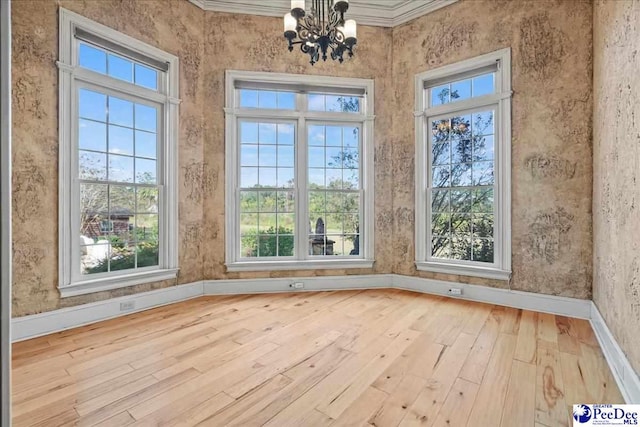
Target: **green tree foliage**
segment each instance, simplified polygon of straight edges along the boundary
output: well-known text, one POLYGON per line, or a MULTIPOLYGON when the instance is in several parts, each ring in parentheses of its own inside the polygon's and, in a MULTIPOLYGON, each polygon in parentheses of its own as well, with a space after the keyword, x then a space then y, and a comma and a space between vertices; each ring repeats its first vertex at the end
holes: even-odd
POLYGON ((259 236, 254 229, 242 235, 242 248, 249 248, 249 252, 243 254, 243 256, 252 257, 289 256, 293 256, 294 248, 294 244, 293 229, 282 227, 269 227, 266 231, 262 231, 259 236))

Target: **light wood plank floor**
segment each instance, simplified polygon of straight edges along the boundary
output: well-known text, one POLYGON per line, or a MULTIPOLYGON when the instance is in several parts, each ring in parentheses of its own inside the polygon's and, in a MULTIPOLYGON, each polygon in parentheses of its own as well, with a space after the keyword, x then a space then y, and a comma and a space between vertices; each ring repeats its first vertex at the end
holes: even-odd
POLYGON ((275 426, 497 426, 568 426, 572 403, 619 403, 623 401, 588 322, 570 318, 396 290, 366 290, 199 298, 15 344, 13 348, 13 409, 15 426, 99 425, 104 426, 206 425, 275 426))

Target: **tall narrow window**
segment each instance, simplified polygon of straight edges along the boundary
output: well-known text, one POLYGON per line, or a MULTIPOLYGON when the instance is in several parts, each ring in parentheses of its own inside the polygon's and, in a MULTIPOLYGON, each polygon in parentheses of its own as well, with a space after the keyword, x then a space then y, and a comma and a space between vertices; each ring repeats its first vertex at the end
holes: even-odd
POLYGON ((61 8, 60 109, 60 247, 60 290, 63 297, 175 277, 177 265, 176 251, 172 247, 176 242, 175 160, 177 117, 177 80, 177 59, 172 56, 61 8))
POLYGON ((421 74, 416 78, 417 96, 417 126, 418 131, 416 179, 417 190, 416 241, 417 267, 424 270, 505 279, 509 277, 510 269, 510 104, 509 51, 505 50, 421 74))
POLYGON ((368 191, 373 185, 372 131, 373 95, 371 81, 358 79, 311 79, 305 76, 229 71, 227 76, 227 266, 232 272, 237 270, 370 267, 373 263, 373 195, 368 191))

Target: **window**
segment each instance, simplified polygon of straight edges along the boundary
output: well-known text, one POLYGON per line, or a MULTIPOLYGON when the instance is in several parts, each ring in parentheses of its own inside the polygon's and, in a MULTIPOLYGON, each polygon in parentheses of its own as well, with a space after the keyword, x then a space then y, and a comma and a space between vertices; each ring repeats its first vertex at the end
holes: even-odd
POLYGON ((510 103, 511 96, 510 77, 510 51, 506 49, 466 61, 416 75, 416 160, 416 266, 420 270, 502 279, 509 279, 511 262, 510 243, 510 103))
POLYGON ((60 168, 60 292, 63 297, 175 278, 177 273, 177 230, 176 165, 178 105, 178 59, 173 56, 64 9, 60 9, 60 168))
POLYGON ((226 223, 227 243, 226 252, 227 266, 230 271, 319 268, 360 268, 373 266, 373 165, 373 84, 371 80, 310 77, 297 75, 227 71, 226 169, 227 195, 226 223))

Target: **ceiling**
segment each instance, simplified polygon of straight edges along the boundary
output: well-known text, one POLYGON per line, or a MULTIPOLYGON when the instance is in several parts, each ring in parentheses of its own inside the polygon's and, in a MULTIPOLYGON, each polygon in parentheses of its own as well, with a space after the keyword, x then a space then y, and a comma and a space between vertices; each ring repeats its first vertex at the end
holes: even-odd
MULTIPOLYGON (((347 14, 350 19, 354 19, 360 24, 387 27, 393 27, 451 4, 458 0, 350 0, 350 6, 347 14)), ((251 14, 265 16, 276 16, 280 17, 290 11, 290 0, 189 0, 193 3, 205 10, 222 12, 251 14)))

